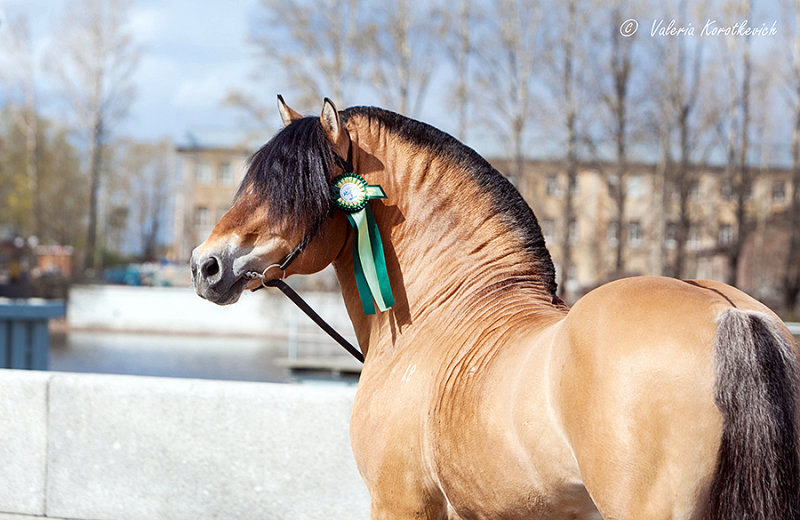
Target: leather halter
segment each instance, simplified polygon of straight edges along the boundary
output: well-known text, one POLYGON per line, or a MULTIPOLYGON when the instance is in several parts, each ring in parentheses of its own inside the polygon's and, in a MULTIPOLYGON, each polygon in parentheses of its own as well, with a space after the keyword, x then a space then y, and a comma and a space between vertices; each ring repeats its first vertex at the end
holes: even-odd
MULTIPOLYGON (((349 353, 363 364, 364 360, 363 353, 350 343, 321 317, 311 307, 296 291, 283 281, 286 270, 303 251, 314 238, 319 230, 318 226, 309 232, 297 246, 277 264, 270 265, 261 273, 249 273, 251 278, 261 278, 261 285, 251 290, 257 291, 263 287, 275 287, 281 291, 325 332, 349 353), (266 274, 269 269, 276 266, 281 270, 282 278, 266 280, 266 274)), ((345 172, 353 172, 354 168, 352 160, 352 141, 347 130, 343 128, 349 140, 349 146, 346 160, 334 153, 334 159, 339 167, 345 172)))

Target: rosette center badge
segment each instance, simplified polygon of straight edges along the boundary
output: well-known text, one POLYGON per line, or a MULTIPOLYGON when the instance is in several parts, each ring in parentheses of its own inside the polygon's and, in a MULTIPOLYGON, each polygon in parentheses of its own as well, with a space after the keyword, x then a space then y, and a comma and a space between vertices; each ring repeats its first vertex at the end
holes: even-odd
POLYGON ((357 204, 366 195, 359 185, 353 182, 347 182, 340 187, 340 197, 346 202, 350 204, 357 204))
POLYGON ((333 202, 337 208, 349 213, 357 212, 365 207, 370 199, 377 198, 386 198, 380 186, 374 185, 368 185, 366 181, 360 176, 354 173, 347 173, 337 177, 333 182, 332 187, 333 202))

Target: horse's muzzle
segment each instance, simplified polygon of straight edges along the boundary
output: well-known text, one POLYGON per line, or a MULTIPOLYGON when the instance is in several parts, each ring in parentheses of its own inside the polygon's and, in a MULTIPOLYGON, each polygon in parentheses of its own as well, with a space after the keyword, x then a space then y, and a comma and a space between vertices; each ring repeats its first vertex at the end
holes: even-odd
POLYGON ((190 261, 190 265, 193 283, 196 293, 203 298, 221 305, 231 304, 237 301, 248 281, 244 279, 236 279, 230 269, 218 255, 204 253, 195 248, 190 261))

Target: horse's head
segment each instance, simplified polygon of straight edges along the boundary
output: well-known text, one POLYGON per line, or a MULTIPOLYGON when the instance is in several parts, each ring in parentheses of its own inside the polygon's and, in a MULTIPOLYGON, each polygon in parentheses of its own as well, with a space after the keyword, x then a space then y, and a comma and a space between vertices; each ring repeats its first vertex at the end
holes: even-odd
POLYGON ((284 274, 277 266, 293 252, 299 253, 286 273, 310 273, 319 271, 332 262, 343 246, 346 235, 346 220, 340 216, 332 218, 329 182, 339 171, 340 158, 347 155, 350 144, 349 137, 341 125, 338 113, 332 102, 326 99, 320 117, 303 117, 287 106, 279 95, 277 104, 285 127, 254 155, 231 208, 221 218, 206 241, 193 251, 190 263, 195 290, 202 297, 219 304, 235 303, 244 290, 261 282, 248 277, 248 273, 263 273, 269 278, 280 278, 284 274))

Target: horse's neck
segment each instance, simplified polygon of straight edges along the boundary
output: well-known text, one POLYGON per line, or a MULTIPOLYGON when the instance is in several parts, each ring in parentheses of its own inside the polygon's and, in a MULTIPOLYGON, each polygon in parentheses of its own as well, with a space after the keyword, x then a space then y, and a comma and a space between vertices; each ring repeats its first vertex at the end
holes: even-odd
POLYGON ((396 302, 391 311, 364 317, 353 275, 351 247, 345 247, 335 265, 349 312, 361 346, 371 349, 396 346, 402 338, 417 334, 420 328, 428 326, 445 327, 454 333, 469 335, 473 327, 478 331, 490 325, 501 335, 504 329, 534 315, 540 310, 553 311, 553 297, 541 290, 541 284, 529 267, 530 261, 509 236, 506 225, 490 209, 480 195, 478 186, 464 175, 446 171, 452 167, 446 160, 411 154, 401 146, 389 146, 387 140, 372 137, 368 148, 363 141, 360 146, 366 153, 358 157, 357 170, 363 171, 371 183, 381 183, 388 196, 387 201, 371 203, 386 251, 389 275, 396 302))

